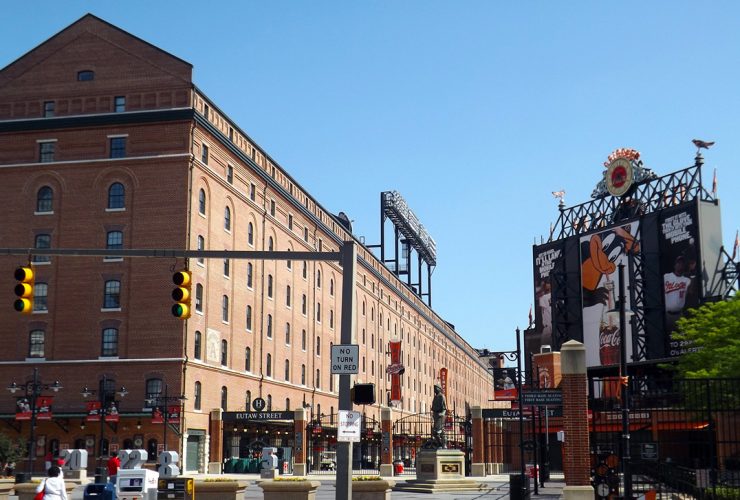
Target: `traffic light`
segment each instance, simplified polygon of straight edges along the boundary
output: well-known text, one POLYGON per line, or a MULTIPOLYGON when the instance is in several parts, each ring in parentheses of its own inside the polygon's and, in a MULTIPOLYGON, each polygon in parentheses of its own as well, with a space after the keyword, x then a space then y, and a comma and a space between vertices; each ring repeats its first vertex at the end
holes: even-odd
POLYGON ((191 294, 192 272, 188 271, 179 271, 173 274, 173 283, 178 286, 172 291, 172 298, 177 302, 172 307, 172 315, 183 320, 189 318, 191 314, 191 294))
POLYGON ((353 388, 351 388, 351 398, 354 404, 360 405, 375 404, 375 398, 374 383, 363 383, 361 384, 355 384, 353 388))
POLYGON ((34 288, 34 272, 31 266, 18 267, 15 271, 14 276, 19 283, 16 285, 14 290, 17 298, 14 303, 14 310, 23 314, 31 314, 33 310, 33 304, 34 300, 33 296, 34 288))

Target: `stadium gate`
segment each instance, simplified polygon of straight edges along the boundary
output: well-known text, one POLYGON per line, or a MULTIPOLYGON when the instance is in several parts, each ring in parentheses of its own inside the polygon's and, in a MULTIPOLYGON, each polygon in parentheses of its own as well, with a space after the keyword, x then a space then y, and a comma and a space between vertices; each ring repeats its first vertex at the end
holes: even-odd
MULTIPOLYGON (((658 498, 740 499, 740 379, 676 379, 641 376, 630 377, 629 426, 629 462, 634 496, 654 492, 658 498)), ((620 399, 606 396, 614 393, 612 385, 620 383, 617 377, 591 378, 589 390, 589 406, 591 411, 590 436, 593 478, 598 498, 614 498, 618 496, 622 451, 622 420, 620 399)))
MULTIPOLYGON (((323 474, 332 475, 336 473, 337 460, 336 455, 338 416, 337 412, 327 415, 322 415, 308 423, 306 431, 307 441, 307 458, 309 462, 309 472, 313 474, 323 474)), ((354 443, 352 450, 352 474, 359 474, 378 475, 380 462, 381 450, 380 446, 381 434, 381 427, 380 422, 363 414, 361 422, 361 432, 360 443, 354 443)))
MULTIPOLYGON (((426 441, 431 437, 433 420, 431 412, 410 415, 396 421, 393 426, 393 456, 394 462, 403 462, 403 472, 399 475, 416 475, 416 458, 426 441)), ((445 434, 448 448, 461 450, 465 455, 465 465, 466 475, 470 475, 472 459, 472 420, 449 412, 445 422, 445 434)))

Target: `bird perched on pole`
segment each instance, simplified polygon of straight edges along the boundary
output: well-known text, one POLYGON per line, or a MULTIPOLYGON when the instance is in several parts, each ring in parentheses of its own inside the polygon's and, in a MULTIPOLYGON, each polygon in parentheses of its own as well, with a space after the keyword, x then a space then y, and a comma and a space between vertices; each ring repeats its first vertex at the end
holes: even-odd
POLYGON ((713 141, 705 141, 697 139, 692 140, 693 144, 697 147, 697 152, 698 154, 700 149, 708 149, 716 143, 713 141))

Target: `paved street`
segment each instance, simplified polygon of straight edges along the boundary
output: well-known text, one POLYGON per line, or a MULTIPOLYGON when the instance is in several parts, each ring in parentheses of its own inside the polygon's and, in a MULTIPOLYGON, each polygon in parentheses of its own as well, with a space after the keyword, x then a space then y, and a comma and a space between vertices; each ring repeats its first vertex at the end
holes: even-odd
MULTIPOLYGON (((498 475, 476 479, 486 485, 484 491, 474 492, 456 492, 428 494, 405 492, 392 492, 392 498, 407 500, 422 499, 447 500, 504 499, 509 498, 509 491, 508 476, 498 475)), ((336 491, 334 478, 325 476, 310 476, 310 479, 321 481, 321 485, 318 490, 316 496, 317 500, 327 500, 334 499, 336 491)), ((540 488, 539 495, 532 495, 532 498, 545 499, 555 499, 559 498, 563 487, 562 476, 554 476, 554 481, 546 483, 546 488, 540 488)), ((245 493, 245 499, 258 499, 263 498, 262 489, 257 485, 258 475, 242 475, 233 477, 248 480, 250 484, 245 493)), ((84 487, 80 486, 74 490, 69 500, 83 500, 84 487)), ((406 477, 396 482, 404 481, 411 478, 406 477)), ((11 496, 11 500, 17 499, 17 497, 11 496)))

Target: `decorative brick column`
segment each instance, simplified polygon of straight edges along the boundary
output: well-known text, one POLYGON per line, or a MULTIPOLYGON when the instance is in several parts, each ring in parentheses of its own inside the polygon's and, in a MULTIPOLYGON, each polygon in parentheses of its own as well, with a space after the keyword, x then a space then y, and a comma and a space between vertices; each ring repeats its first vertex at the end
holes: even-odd
POLYGON ((472 436, 473 450, 471 468, 471 475, 474 477, 484 477, 486 474, 486 470, 484 455, 484 437, 482 411, 481 406, 471 406, 472 426, 472 436))
POLYGON ((307 474, 306 459, 306 438, 305 434, 306 428, 306 410, 302 408, 294 410, 294 457, 293 474, 296 476, 303 476, 307 474))
POLYGON ((223 430, 222 409, 218 408, 210 411, 210 423, 209 427, 210 441, 209 459, 208 468, 208 473, 217 474, 222 473, 223 455, 223 430))
POLYGON ((592 500, 594 496, 594 490, 590 483, 590 457, 588 425, 588 393, 586 369, 586 356, 585 347, 582 343, 571 340, 561 345, 561 360, 562 376, 561 387, 563 395, 563 427, 565 436, 563 453, 564 459, 563 464, 566 485, 563 490, 563 498, 567 500, 572 499, 587 499, 592 500))
POLYGON ((381 455, 380 476, 393 476, 393 464, 392 429, 393 425, 391 408, 387 407, 381 407, 381 455))

